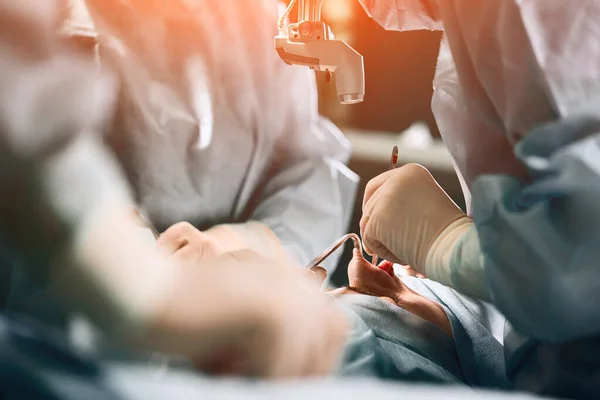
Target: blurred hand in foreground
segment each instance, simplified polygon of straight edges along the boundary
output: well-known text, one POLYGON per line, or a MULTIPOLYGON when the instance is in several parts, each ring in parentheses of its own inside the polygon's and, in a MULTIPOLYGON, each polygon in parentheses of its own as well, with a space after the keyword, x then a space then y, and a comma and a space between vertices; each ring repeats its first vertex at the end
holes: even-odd
POLYGON ((330 297, 318 291, 323 279, 322 271, 317 269, 313 272, 278 264, 251 251, 238 251, 223 254, 214 261, 217 268, 183 268, 177 290, 159 319, 164 331, 171 331, 171 339, 185 336, 189 341, 184 352, 193 358, 198 368, 210 373, 277 378, 325 375, 334 369, 339 361, 346 337, 347 323, 341 310, 337 308, 330 297))

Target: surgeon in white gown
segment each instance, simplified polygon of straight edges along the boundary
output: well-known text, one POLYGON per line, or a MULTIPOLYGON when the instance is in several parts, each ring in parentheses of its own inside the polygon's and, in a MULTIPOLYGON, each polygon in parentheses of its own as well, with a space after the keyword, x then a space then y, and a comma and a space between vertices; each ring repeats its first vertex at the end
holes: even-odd
POLYGON ((469 216, 457 208, 425 169, 412 165, 377 177, 368 185, 361 228, 366 246, 391 261, 406 263, 431 278, 466 293, 492 301, 512 325, 504 332, 508 375, 519 388, 561 397, 596 398, 600 390, 597 377, 600 370, 600 318, 597 310, 600 276, 598 270, 600 215, 600 51, 600 3, 596 0, 486 0, 400 0, 392 1, 360 0, 366 12, 387 29, 401 31, 423 29, 444 31, 434 84, 432 107, 441 133, 453 157, 469 203, 469 216))
MULTIPOLYGON (((196 246, 199 260, 207 247, 222 252, 247 248, 269 257, 287 259, 293 264, 304 265, 343 234, 348 226, 359 178, 345 166, 351 153, 349 143, 334 124, 319 115, 315 73, 300 67, 292 69, 280 60, 272 46, 272 37, 276 35, 279 1, 199 0, 195 1, 95 0, 69 0, 67 18, 59 33, 70 39, 86 38, 96 43, 89 55, 97 57, 101 67, 116 74, 119 86, 117 114, 112 124, 105 132, 106 143, 112 148, 127 176, 139 208, 163 235, 159 243, 166 248, 184 242, 196 246)), ((24 310, 47 306, 42 297, 33 296, 29 278, 13 275, 9 305, 13 309, 24 310)), ((331 272, 338 262, 334 256, 325 267, 331 272)))
MULTIPOLYGON (((278 15, 279 1, 208 1, 85 0, 94 25, 90 27, 97 40, 100 62, 118 72, 121 84, 117 117, 108 135, 108 141, 126 170, 140 206, 162 232, 178 222, 186 221, 202 231, 221 225, 214 235, 228 251, 231 246, 248 247, 272 256, 281 247, 299 263, 305 264, 346 230, 354 200, 357 178, 345 165, 350 155, 349 143, 332 123, 318 114, 318 101, 314 73, 303 68, 290 68, 280 61, 272 46, 278 15)), ((72 13, 71 25, 76 34, 83 20, 80 14, 72 13)))
POLYGON ((272 46, 278 13, 278 1, 126 1, 71 0, 71 15, 62 32, 66 34, 88 34, 96 38, 100 63, 117 71, 121 85, 117 118, 107 134, 107 140, 126 170, 140 206, 161 232, 179 222, 186 221, 202 231, 221 226, 209 231, 225 247, 249 247, 266 254, 278 253, 280 246, 298 262, 304 264, 343 233, 347 226, 358 177, 345 166, 350 154, 349 143, 332 123, 319 115, 315 74, 302 68, 290 68, 279 60, 272 46), (91 20, 87 19, 85 9, 86 4, 91 20))

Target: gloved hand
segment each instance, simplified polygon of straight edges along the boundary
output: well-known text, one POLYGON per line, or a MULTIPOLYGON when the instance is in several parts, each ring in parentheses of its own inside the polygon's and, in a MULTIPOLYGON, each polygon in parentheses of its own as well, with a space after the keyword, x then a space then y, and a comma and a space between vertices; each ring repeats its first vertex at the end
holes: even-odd
POLYGON ((454 245, 471 226, 473 222, 448 196, 424 167, 414 164, 410 164, 387 172, 371 180, 366 187, 363 203, 363 215, 360 222, 361 234, 367 252, 376 254, 381 258, 397 263, 412 266, 417 272, 449 285, 447 267, 454 245))
POLYGON ((200 263, 211 260, 225 253, 245 249, 254 251, 264 257, 291 264, 292 260, 281 246, 278 239, 267 226, 261 223, 252 221, 247 223, 237 224, 218 225, 204 232, 200 231, 186 221, 173 225, 162 234, 158 240, 159 248, 163 249, 168 255, 172 255, 177 259, 186 263, 200 263))

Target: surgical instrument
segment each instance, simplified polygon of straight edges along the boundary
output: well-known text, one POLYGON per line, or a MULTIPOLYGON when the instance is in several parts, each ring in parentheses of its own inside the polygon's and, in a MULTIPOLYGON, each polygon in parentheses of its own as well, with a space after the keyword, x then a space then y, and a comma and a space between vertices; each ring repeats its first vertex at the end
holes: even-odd
POLYGON ((396 168, 397 166, 399 154, 399 151, 398 146, 394 146, 391 157, 391 163, 390 170, 392 170, 396 168))
MULTIPOLYGON (((390 170, 394 170, 397 166, 399 154, 399 150, 398 146, 394 146, 393 149, 390 162, 390 170)), ((375 253, 373 256, 372 254, 372 264, 377 266, 378 262, 378 257, 375 253)))
MULTIPOLYGON (((330 246, 309 263, 306 268, 310 269, 320 265, 324 261, 339 248, 344 245, 347 240, 351 239, 354 243, 354 247, 360 251, 361 255, 363 254, 363 249, 362 242, 360 238, 357 234, 351 233, 345 235, 339 239, 330 246)), ((391 157, 391 164, 390 169, 395 169, 397 165, 398 160, 398 156, 399 150, 397 146, 394 146, 391 157)), ((378 260, 378 255, 372 255, 372 264, 377 266, 378 260)))
POLYGON ((310 269, 319 265, 338 249, 345 244, 346 241, 350 239, 354 242, 354 248, 359 250, 362 255, 363 253, 362 243, 359 236, 355 233, 351 233, 345 235, 332 244, 332 245, 320 254, 307 265, 307 269, 310 269))

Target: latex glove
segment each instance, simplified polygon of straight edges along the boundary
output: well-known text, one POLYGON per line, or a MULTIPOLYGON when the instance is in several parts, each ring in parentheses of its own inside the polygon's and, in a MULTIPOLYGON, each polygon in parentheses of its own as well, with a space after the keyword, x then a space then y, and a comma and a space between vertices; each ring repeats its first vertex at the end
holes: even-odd
POLYGON ((410 164, 387 172, 371 180, 366 187, 363 203, 363 215, 360 222, 361 234, 367 251, 392 262, 411 266, 420 273, 449 285, 449 262, 454 246, 472 225, 472 221, 448 196, 424 167, 414 164, 410 164))
POLYGON ((347 332, 347 322, 343 313, 328 296, 315 290, 320 284, 310 279, 309 271, 275 263, 250 251, 239 251, 225 254, 215 260, 216 268, 182 268, 180 277, 160 319, 159 330, 167 333, 164 349, 190 356, 201 370, 213 373, 268 377, 275 378, 325 375, 335 368, 340 359, 347 332))

